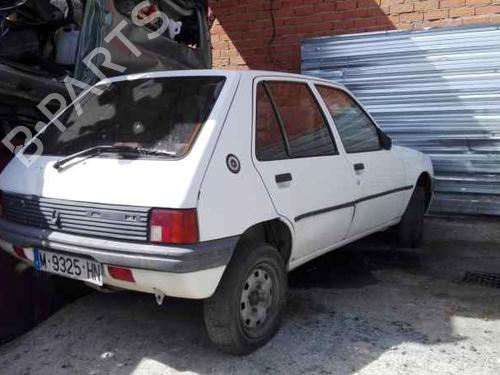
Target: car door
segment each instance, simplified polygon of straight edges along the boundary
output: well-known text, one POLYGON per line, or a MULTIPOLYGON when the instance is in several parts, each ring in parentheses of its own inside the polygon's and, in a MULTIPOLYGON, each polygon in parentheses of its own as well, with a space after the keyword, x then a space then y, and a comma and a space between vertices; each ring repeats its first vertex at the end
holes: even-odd
POLYGON ((403 162, 391 148, 383 145, 382 137, 386 137, 360 105, 347 91, 329 86, 318 85, 317 89, 325 103, 333 119, 354 175, 356 187, 356 208, 353 222, 349 234, 349 238, 371 231, 391 222, 402 215, 410 186, 406 186, 406 175, 403 162))
POLYGON ((292 257, 291 261, 310 258, 316 253, 330 249, 346 237, 352 220, 354 208, 345 202, 352 202, 354 195, 354 181, 349 164, 344 155, 339 154, 329 125, 309 84, 303 81, 288 81, 268 79, 255 82, 254 90, 255 116, 254 158, 256 167, 264 182, 278 213, 292 223, 295 232, 292 257))

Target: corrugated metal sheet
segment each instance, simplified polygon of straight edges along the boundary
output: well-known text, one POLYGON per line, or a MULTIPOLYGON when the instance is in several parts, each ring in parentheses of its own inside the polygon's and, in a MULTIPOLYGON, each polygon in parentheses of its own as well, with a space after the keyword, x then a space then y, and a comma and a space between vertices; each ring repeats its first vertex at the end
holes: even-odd
POLYGON ((415 31, 398 31, 367 33, 305 40, 302 46, 302 73, 335 80, 347 85, 374 116, 383 129, 391 135, 396 143, 418 149, 430 155, 433 161, 437 178, 436 197, 431 211, 439 213, 480 214, 500 215, 500 26, 478 26, 434 29, 415 31))

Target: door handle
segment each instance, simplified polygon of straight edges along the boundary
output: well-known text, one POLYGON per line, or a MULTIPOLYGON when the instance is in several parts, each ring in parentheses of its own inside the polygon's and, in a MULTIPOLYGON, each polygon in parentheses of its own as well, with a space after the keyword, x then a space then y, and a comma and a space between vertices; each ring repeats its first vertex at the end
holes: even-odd
POLYGON ((356 163, 355 165, 354 163, 354 167, 353 165, 355 171, 360 171, 365 169, 365 165, 362 163, 356 163))
POLYGON ((289 173, 285 173, 281 174, 275 175, 275 179, 276 183, 280 183, 292 181, 292 175, 289 173))

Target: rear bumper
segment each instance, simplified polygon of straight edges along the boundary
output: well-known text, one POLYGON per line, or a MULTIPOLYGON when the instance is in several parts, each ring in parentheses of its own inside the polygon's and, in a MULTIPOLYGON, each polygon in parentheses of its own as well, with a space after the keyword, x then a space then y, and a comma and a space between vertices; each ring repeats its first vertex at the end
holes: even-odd
MULTIPOLYGON (((101 263, 137 269, 174 273, 189 273, 211 269, 227 265, 239 238, 238 236, 217 240, 197 243, 190 245, 167 246, 128 242, 85 237, 27 226, 0 219, 0 239, 10 244, 23 247, 35 247, 89 257, 101 263)), ((5 250, 12 252, 12 249, 4 245, 5 250)))

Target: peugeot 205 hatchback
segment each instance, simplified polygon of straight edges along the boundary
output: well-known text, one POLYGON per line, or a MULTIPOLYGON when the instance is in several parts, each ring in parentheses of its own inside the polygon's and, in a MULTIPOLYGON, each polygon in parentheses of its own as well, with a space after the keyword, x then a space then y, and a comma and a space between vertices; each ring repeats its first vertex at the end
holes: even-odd
POLYGON ((81 111, 74 105, 58 118, 67 129, 64 133, 51 123, 17 155, 30 159, 43 144, 43 153, 28 167, 16 156, 1 175, 2 211, 0 221, 1 245, 5 250, 40 270, 79 280, 108 289, 128 289, 154 294, 159 304, 167 296, 205 300, 205 320, 209 336, 220 349, 237 354, 247 353, 264 344, 277 332, 285 304, 287 272, 320 255, 372 233, 393 227, 403 246, 417 246, 422 238, 423 218, 432 196, 432 166, 428 157, 416 151, 392 145, 390 140, 347 89, 333 82, 304 76, 267 72, 201 71, 149 73, 113 78, 110 85, 98 84, 103 93, 85 92, 78 101, 81 111))

